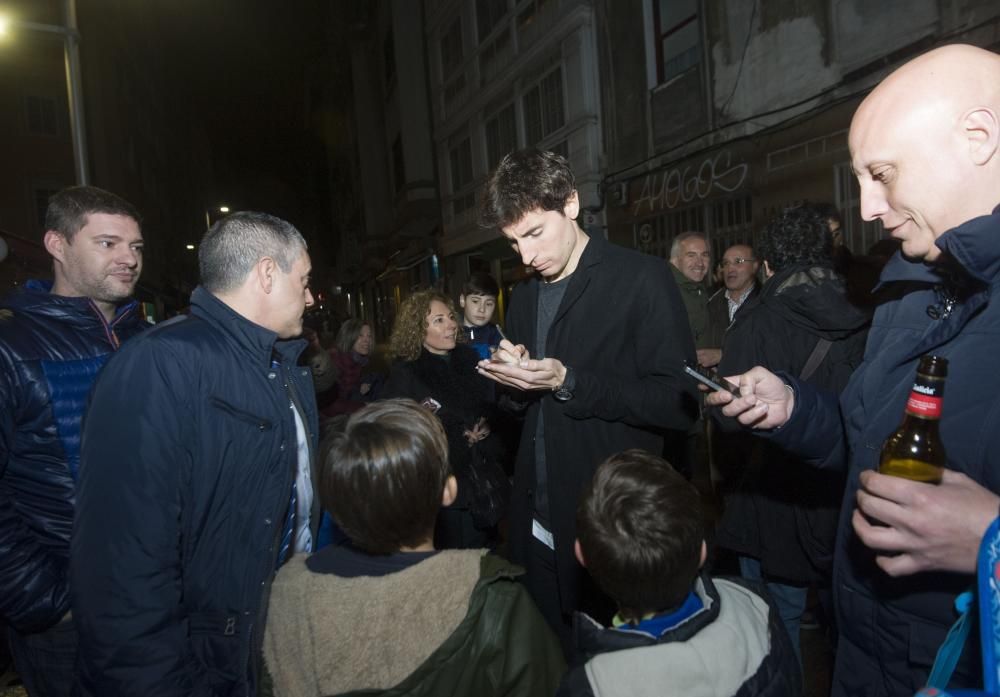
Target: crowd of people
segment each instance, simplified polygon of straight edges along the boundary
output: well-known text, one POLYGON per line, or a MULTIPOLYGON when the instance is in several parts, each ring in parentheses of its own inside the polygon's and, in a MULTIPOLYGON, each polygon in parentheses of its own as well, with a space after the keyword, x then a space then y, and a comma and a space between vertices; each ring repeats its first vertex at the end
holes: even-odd
MULTIPOLYGON (((502 289, 486 272, 471 273, 455 299, 438 287, 413 291, 396 310, 386 375, 375 372, 372 324, 350 317, 329 338, 304 328, 312 265, 306 241, 293 224, 264 213, 239 211, 216 222, 199 243, 199 281, 187 313, 150 327, 131 298, 144 264, 141 215, 118 195, 90 186, 63 189, 48 202, 43 242, 53 262, 53 281, 29 283, 0 303, 0 619, 21 680, 31 697, 74 695, 525 695, 800 695, 803 684, 799 631, 809 596, 818 596, 836 641, 832 695, 909 696, 923 685, 955 616, 953 601, 972 581, 980 539, 1000 508, 1000 482, 989 459, 1000 432, 995 380, 984 369, 1000 323, 1000 56, 974 47, 950 46, 927 52, 891 74, 860 103, 848 140, 865 220, 880 220, 899 245, 875 282, 870 256, 851 258, 837 212, 828 205, 798 203, 766 222, 753 242, 732 245, 714 260, 708 236, 695 230, 676 236, 667 262, 613 244, 579 226, 580 198, 566 158, 531 148, 508 153, 486 181, 479 215, 533 272, 508 296, 502 328, 495 320, 502 289), (932 352, 951 361, 941 430, 949 462, 939 485, 878 474, 878 448, 899 422, 919 357, 932 352), (720 520, 706 523, 703 494, 690 480, 705 469, 723 504, 720 520), (734 390, 700 391, 684 367, 715 370, 734 390), (736 576, 714 572, 712 546, 733 554, 736 576)), ((956 688, 979 684, 978 649, 970 641, 950 677, 956 688)))

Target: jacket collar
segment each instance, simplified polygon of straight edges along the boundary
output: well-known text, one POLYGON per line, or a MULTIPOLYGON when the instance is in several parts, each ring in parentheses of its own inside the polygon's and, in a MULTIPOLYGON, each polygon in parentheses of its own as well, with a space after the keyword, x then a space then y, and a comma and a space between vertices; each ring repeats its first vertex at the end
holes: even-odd
POLYGON ((200 285, 193 292, 191 298, 192 314, 208 320, 218 325, 238 343, 256 357, 265 369, 270 366, 273 353, 277 353, 283 363, 293 366, 308 343, 303 339, 280 340, 276 333, 245 318, 200 285))
MULTIPOLYGON (((969 276, 974 279, 991 285, 1000 280, 1000 204, 990 214, 974 218, 944 233, 934 243, 969 276)), ((885 283, 897 281, 918 282, 937 284, 946 281, 948 274, 945 265, 909 260, 898 251, 886 265, 880 277, 879 287, 885 283)))
POLYGON ((672 642, 686 641, 717 619, 720 611, 720 597, 711 577, 703 571, 694 584, 694 590, 701 600, 704 607, 676 627, 664 632, 658 638, 641 630, 611 627, 605 627, 589 616, 581 612, 575 613, 573 625, 575 649, 588 660, 595 655, 606 652, 672 642))
POLYGON ((705 281, 697 282, 692 280, 687 277, 675 266, 668 260, 667 262, 670 268, 676 282, 679 287, 686 291, 706 291, 706 285, 705 281))
POLYGON ((972 277, 989 285, 997 281, 1000 276, 1000 204, 990 214, 974 218, 940 236, 936 241, 936 245, 951 257, 972 277))
MULTIPOLYGON (((104 324, 104 315, 88 297, 74 297, 51 294, 53 283, 47 280, 28 280, 21 290, 14 292, 4 299, 0 306, 16 310, 29 310, 34 313, 49 316, 55 319, 75 319, 104 324)), ((139 306, 137 300, 129 299, 118 306, 111 324, 115 323, 139 306)))
POLYGON ((576 268, 570 276, 568 285, 556 315, 553 319, 553 325, 560 320, 583 294, 591 279, 591 269, 600 265, 606 254, 608 242, 601 235, 593 236, 585 234, 589 240, 581 255, 576 268))

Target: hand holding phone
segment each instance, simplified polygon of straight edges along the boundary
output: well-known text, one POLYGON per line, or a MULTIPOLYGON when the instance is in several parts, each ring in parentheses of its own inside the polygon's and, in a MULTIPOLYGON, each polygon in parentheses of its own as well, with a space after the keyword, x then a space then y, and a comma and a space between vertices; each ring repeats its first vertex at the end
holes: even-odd
POLYGON ((739 387, 719 376, 716 371, 704 371, 694 368, 689 365, 685 365, 685 372, 689 375, 703 384, 713 391, 721 391, 728 392, 735 397, 740 397, 739 387))

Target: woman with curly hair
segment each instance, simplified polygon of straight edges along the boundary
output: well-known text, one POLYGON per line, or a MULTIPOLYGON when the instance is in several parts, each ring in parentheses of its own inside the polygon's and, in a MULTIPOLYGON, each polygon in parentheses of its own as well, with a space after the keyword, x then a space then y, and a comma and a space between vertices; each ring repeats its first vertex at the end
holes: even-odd
POLYGON ((492 546, 496 538, 496 524, 505 511, 509 485, 501 466, 502 448, 497 437, 491 437, 489 422, 494 409, 493 383, 477 373, 478 352, 462 343, 454 305, 450 297, 430 288, 411 295, 399 306, 389 344, 389 355, 396 359, 380 398, 410 398, 432 410, 442 422, 448 437, 450 464, 459 484, 456 502, 441 511, 436 528, 434 545, 438 548, 471 548, 492 546))

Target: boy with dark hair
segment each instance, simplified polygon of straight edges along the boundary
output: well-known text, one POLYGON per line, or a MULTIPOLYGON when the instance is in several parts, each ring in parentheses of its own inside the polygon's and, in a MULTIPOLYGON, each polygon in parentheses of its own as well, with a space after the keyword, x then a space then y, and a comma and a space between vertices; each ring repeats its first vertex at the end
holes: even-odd
POLYGON ((800 671, 779 617, 763 596, 737 580, 714 579, 700 571, 707 556, 697 490, 664 460, 641 450, 629 450, 611 457, 598 467, 579 504, 575 550, 580 563, 587 567, 598 586, 616 601, 619 612, 609 629, 578 612, 574 624, 576 648, 583 663, 566 674, 557 696, 627 695, 631 697, 700 694, 722 697, 750 695, 795 696, 800 695, 800 671))
POLYGON ((439 420, 427 409, 410 400, 387 400, 367 406, 351 416, 344 429, 323 443, 320 492, 323 503, 354 545, 328 547, 311 556, 295 556, 281 569, 273 585, 263 651, 276 694, 286 697, 329 695, 358 690, 374 695, 392 690, 392 695, 552 695, 564 668, 560 648, 523 587, 513 580, 523 571, 484 550, 435 550, 432 543, 438 510, 454 501, 458 488, 448 462, 447 438, 439 420))
POLYGON ((471 274, 463 286, 459 299, 463 314, 462 330, 470 346, 476 349, 482 359, 490 359, 492 348, 496 349, 503 337, 496 324, 491 322, 495 311, 499 294, 499 286, 492 276, 482 271, 476 271, 471 274))

